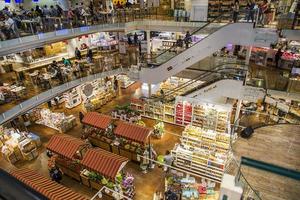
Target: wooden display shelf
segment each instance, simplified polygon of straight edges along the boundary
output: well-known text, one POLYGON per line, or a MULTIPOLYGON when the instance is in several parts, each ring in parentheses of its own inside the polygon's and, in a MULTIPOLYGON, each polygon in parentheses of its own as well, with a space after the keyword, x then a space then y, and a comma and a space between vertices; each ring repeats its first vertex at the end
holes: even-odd
POLYGON ((80 175, 81 179, 81 183, 86 186, 89 187, 91 187, 90 179, 86 176, 82 174, 80 175))

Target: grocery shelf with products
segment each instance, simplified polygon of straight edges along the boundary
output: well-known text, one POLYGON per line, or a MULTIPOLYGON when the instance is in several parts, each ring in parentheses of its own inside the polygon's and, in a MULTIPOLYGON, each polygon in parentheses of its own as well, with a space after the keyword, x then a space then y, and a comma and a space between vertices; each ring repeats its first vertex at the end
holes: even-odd
POLYGON ((41 142, 39 136, 29 132, 21 131, 18 130, 13 128, 8 128, 1 126, 0 127, 0 142, 1 152, 3 156, 9 163, 13 164, 21 160, 32 160, 38 156, 38 149, 41 145, 41 142))
POLYGON ((125 89, 131 85, 135 83, 135 81, 130 80, 130 78, 128 76, 124 75, 119 75, 118 74, 117 79, 119 82, 121 88, 124 89, 125 89))
POLYGON ((104 79, 99 79, 83 85, 82 84, 81 89, 83 94, 82 99, 83 97, 84 106, 85 110, 89 112, 90 111, 94 111, 100 108, 104 105, 111 100, 116 97, 116 93, 111 82, 111 81, 104 82, 104 79))
POLYGON ((264 98, 265 109, 266 111, 270 116, 271 121, 280 122, 285 121, 292 124, 300 124, 300 101, 296 99, 285 99, 284 95, 277 95, 277 98, 273 96, 273 97, 269 95, 264 98))
POLYGON ((200 176, 220 183, 225 169, 226 164, 230 157, 229 151, 230 139, 230 134, 217 132, 210 130, 206 130, 198 127, 192 126, 187 126, 184 131, 181 138, 181 143, 176 145, 172 151, 172 155, 174 156, 175 160, 175 165, 180 168, 199 174, 200 176))
POLYGON ((69 91, 63 94, 63 95, 65 102, 65 107, 70 109, 75 107, 81 104, 82 102, 81 92, 79 87, 76 87, 69 91))
POLYGON ((169 103, 167 104, 159 102, 144 102, 140 100, 131 100, 131 109, 137 109, 143 116, 156 119, 159 119, 165 122, 172 123, 178 125, 184 126, 190 124, 194 126, 200 127, 205 129, 214 130, 218 132, 230 132, 230 121, 232 108, 232 104, 216 105, 210 103, 202 102, 199 100, 193 98, 183 97, 177 96, 175 103, 169 103))

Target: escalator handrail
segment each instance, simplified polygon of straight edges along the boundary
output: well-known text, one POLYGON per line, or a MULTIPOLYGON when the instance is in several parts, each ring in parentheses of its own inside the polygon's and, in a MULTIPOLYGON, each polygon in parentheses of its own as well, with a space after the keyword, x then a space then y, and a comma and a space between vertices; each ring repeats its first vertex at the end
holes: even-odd
MULTIPOLYGON (((225 14, 223 13, 218 16, 214 18, 214 19, 207 23, 203 26, 202 26, 191 33, 191 36, 195 34, 211 24, 220 18, 225 14)), ((168 52, 173 49, 177 47, 177 45, 173 45, 173 46, 167 49, 159 54, 152 58, 150 59, 153 60, 159 57, 167 52, 168 52)), ((196 43, 194 44, 196 44, 201 41, 201 40, 196 43)), ((181 51, 179 54, 182 53, 181 51)))
MULTIPOLYGON (((229 64, 227 63, 222 63, 222 64, 217 66, 214 68, 212 68, 216 70, 217 71, 215 72, 206 72, 193 79, 189 80, 188 82, 184 83, 170 91, 169 91, 166 93, 164 98, 165 98, 173 94, 180 89, 181 89, 191 84, 196 81, 197 81, 202 78, 208 77, 210 75, 215 73, 219 73, 220 72, 216 72, 219 71, 228 69, 233 70, 240 70, 247 71, 247 69, 243 68, 235 68, 229 67, 231 68, 225 68, 221 66, 223 66, 229 64)), ((243 66, 247 66, 249 65, 243 64, 238 64, 243 66)), ((233 64, 237 64, 235 63, 230 63, 233 64)))
MULTIPOLYGON (((174 89, 176 92, 178 89, 182 89, 182 86, 190 85, 191 83, 189 82, 194 82, 199 80, 201 78, 206 78, 208 75, 215 74, 223 73, 218 71, 227 70, 238 70, 247 71, 246 69, 242 69, 230 67, 231 68, 225 68, 217 69, 214 71, 208 71, 202 74, 195 78, 188 81, 177 87, 172 90, 169 91, 165 94, 169 94, 169 93, 173 94, 174 92, 173 93, 174 89)), ((229 75, 231 75, 230 73, 229 75)))

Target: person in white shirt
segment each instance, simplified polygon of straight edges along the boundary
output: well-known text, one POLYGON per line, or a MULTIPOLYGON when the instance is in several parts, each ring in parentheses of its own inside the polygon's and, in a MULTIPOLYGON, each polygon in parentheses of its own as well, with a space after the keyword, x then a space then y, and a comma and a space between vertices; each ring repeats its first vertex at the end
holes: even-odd
POLYGON ((11 33, 15 34, 14 35, 14 36, 18 36, 18 35, 16 27, 14 20, 10 17, 9 16, 5 16, 4 26, 5 26, 6 37, 10 38, 11 37, 11 33))

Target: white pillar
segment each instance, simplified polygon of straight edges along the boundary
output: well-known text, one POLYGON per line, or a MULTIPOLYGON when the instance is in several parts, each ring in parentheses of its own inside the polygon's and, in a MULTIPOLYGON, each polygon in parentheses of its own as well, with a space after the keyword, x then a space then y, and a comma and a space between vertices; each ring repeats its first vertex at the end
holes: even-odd
POLYGON ((151 50, 150 35, 150 30, 148 30, 146 31, 147 43, 147 56, 149 59, 151 54, 151 50))
POLYGON ((148 98, 152 97, 151 96, 152 91, 151 90, 151 84, 148 84, 148 98))
MULTIPOLYGON (((240 98, 237 103, 236 110, 235 114, 234 123, 239 119, 241 107, 242 100, 240 98)), ((236 123, 237 126, 239 123, 236 123)))
MULTIPOLYGON (((246 66, 247 64, 248 66, 250 62, 251 53, 252 49, 252 46, 247 46, 247 48, 245 62, 246 66)), ((248 75, 249 77, 249 73, 247 70, 245 79, 244 82, 245 85, 246 83, 249 79, 248 75)), ((249 65, 248 67, 247 69, 249 70, 249 65)))
POLYGON ((246 65, 249 65, 250 59, 252 48, 252 46, 248 46, 247 48, 246 55, 246 60, 245 61, 246 65))

